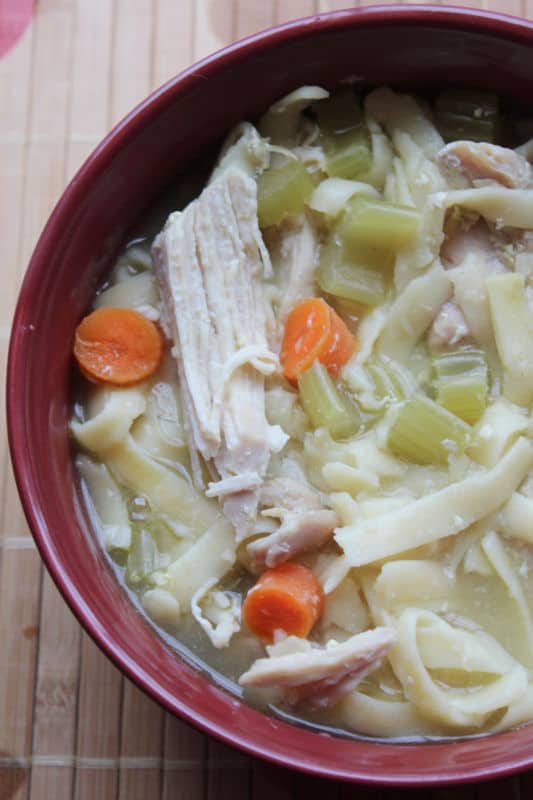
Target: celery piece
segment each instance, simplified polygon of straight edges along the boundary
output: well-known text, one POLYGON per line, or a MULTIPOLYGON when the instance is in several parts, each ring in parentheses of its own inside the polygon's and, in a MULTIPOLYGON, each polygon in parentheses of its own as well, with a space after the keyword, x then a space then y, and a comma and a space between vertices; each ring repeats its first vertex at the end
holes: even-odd
POLYGON ((428 398, 421 395, 414 395, 401 406, 388 432, 387 446, 396 456, 418 464, 446 464, 450 456, 463 453, 469 441, 471 429, 465 422, 428 398))
POLYGON ((385 278, 380 272, 355 264, 330 262, 326 264, 321 263, 317 275, 317 283, 324 292, 332 296, 354 301, 366 305, 373 306, 383 304, 385 297, 385 278))
POLYGON ((463 348, 436 357, 433 363, 435 374, 434 386, 437 402, 449 411, 470 424, 476 423, 482 415, 486 407, 488 390, 488 371, 486 358, 483 352, 474 348, 463 348))
POLYGON ((359 429, 361 422, 359 411, 350 398, 339 390, 330 376, 326 367, 318 361, 315 361, 312 366, 299 377, 298 384, 301 403, 314 428, 326 427, 333 439, 346 438, 355 434, 359 429))
MULTIPOLYGON (((386 291, 386 282, 383 273, 375 268, 364 259, 360 261, 347 258, 344 249, 333 235, 321 249, 319 266, 316 278, 319 287, 326 293, 335 298, 340 298, 367 306, 379 305, 384 302, 386 291)), ((374 254, 368 254, 369 261, 374 254)))
POLYGON ((444 380, 463 376, 466 374, 471 373, 487 375, 487 362, 485 354, 480 349, 467 347, 458 350, 447 352, 437 356, 433 363, 434 369, 436 374, 437 380, 444 380))
POLYGON ((348 86, 334 92, 326 99, 314 103, 312 109, 316 116, 321 131, 325 134, 341 134, 358 126, 363 122, 363 114, 359 100, 352 88, 348 86))
POLYGON ((265 227, 279 223, 285 215, 295 214, 300 212, 311 195, 314 187, 312 180, 304 165, 300 161, 291 159, 279 167, 273 167, 265 171, 257 178, 258 217, 260 226, 265 227))
POLYGON ((343 133, 332 135, 324 135, 322 139, 326 160, 326 170, 329 176, 347 179, 355 179, 369 171, 372 164, 372 156, 370 138, 366 125, 359 126, 343 133))
POLYGON ((157 553, 155 543, 151 535, 142 527, 134 525, 132 531, 132 542, 127 562, 126 575, 126 580, 129 585, 133 586, 137 586, 145 582, 147 579, 156 568, 156 559, 157 553))
POLYGON ((373 381, 376 395, 388 403, 399 402, 406 400, 412 395, 416 388, 415 380, 411 374, 407 369, 391 359, 385 358, 379 358, 374 361, 367 363, 367 371, 373 381))
POLYGON ((396 251, 405 247, 412 243, 418 232, 420 224, 420 215, 416 209, 406 206, 397 205, 358 196, 354 196, 348 203, 347 209, 340 223, 338 232, 347 253, 358 252, 361 246, 378 246, 383 249, 396 251))
POLYGON ((450 412, 471 425, 476 423, 485 411, 488 391, 487 380, 480 376, 472 375, 453 380, 442 382, 438 387, 436 397, 437 402, 450 412))

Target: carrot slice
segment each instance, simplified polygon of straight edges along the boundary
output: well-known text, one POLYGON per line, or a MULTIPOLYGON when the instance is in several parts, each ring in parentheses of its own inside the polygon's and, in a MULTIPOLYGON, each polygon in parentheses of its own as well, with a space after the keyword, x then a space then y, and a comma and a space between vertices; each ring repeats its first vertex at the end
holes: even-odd
POLYGON ((276 631, 283 631, 287 634, 305 638, 319 618, 323 608, 324 597, 322 587, 313 572, 300 564, 287 562, 265 571, 255 585, 248 593, 243 605, 243 620, 251 631, 264 641, 272 643, 276 631))
POLYGON ((155 372, 162 360, 164 344, 162 335, 156 325, 138 312, 127 308, 104 307, 96 310, 84 318, 78 326, 75 333, 74 355, 83 373, 90 379, 100 382, 124 386, 140 382, 155 372))
POLYGON ((292 384, 297 383, 298 376, 310 367, 317 359, 326 366, 331 373, 335 374, 349 359, 357 348, 357 341, 339 315, 321 298, 311 298, 304 301, 293 309, 287 318, 281 350, 281 359, 284 375, 292 384))

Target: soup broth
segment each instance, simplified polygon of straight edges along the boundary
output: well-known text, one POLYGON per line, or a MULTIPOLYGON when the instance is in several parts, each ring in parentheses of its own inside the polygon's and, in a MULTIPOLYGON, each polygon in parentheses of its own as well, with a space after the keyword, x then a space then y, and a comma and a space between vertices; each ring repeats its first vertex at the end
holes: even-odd
POLYGON ((446 90, 430 101, 380 88, 358 95, 347 85, 330 94, 320 87, 303 87, 274 104, 254 126, 244 122, 231 132, 206 180, 181 183, 149 216, 123 251, 76 332, 75 353, 82 375, 71 423, 83 496, 97 533, 127 591, 172 647, 239 697, 291 720, 353 736, 401 739, 480 735, 526 723, 533 718, 533 580, 533 453, 530 412, 533 399, 533 233, 532 144, 511 148, 520 125, 501 115, 498 98, 487 93, 446 90))

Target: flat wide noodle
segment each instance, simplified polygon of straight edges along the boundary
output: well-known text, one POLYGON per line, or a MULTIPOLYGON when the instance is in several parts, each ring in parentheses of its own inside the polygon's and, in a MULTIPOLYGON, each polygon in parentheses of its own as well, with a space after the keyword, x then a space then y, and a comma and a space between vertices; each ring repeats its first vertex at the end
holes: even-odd
POLYGON ((337 530, 335 537, 352 566, 361 566, 458 533, 499 508, 520 484, 533 465, 533 446, 522 437, 492 470, 476 473, 441 490, 375 519, 362 520, 337 530))
MULTIPOLYGON (((457 630, 432 612, 416 609, 407 609, 399 616, 397 624, 398 638, 396 647, 390 659, 396 675, 402 683, 406 695, 423 715, 429 719, 457 730, 480 728, 491 713, 508 706, 525 694, 527 687, 527 673, 523 667, 508 656, 509 662, 503 655, 504 651, 496 641, 485 635, 483 645, 476 640, 476 633, 457 630), (450 663, 463 670, 469 663, 464 661, 467 641, 473 649, 477 643, 486 649, 485 672, 492 672, 497 670, 500 676, 490 684, 468 691, 442 688, 433 680, 423 659, 424 649, 420 647, 420 638, 428 629, 434 642, 440 635, 456 659, 450 657, 450 663)), ((425 648, 430 654, 432 648, 425 648)))

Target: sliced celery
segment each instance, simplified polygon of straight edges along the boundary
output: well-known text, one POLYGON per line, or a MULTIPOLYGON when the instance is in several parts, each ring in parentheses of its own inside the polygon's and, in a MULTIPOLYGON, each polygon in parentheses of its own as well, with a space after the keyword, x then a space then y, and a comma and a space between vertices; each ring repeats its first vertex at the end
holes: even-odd
POLYGON ((486 379, 481 376, 472 375, 439 384, 436 397, 438 403, 452 413, 471 425, 476 424, 486 409, 488 388, 486 379))
POLYGON ((327 99, 317 102, 311 107, 316 116, 321 131, 325 134, 341 134, 363 124, 363 113, 358 98, 351 87, 344 87, 332 93, 327 99))
POLYGON ((391 359, 385 358, 379 358, 374 361, 368 363, 367 370, 374 383, 376 395, 388 403, 396 402, 400 402, 407 399, 413 394, 416 388, 416 384, 413 376, 409 373, 407 369, 391 359))
POLYGON ((312 180, 304 165, 300 161, 291 159, 279 167, 273 167, 263 172, 257 179, 257 194, 259 223, 262 228, 279 223, 285 215, 295 214, 300 212, 311 195, 314 187, 312 180))
POLYGON ((368 247, 372 246, 391 251, 396 251, 405 247, 412 243, 418 232, 420 224, 420 215, 416 209, 411 207, 392 204, 355 195, 348 203, 347 209, 341 221, 338 232, 346 251, 358 253, 361 247, 368 247))
POLYGON ((497 96, 491 93, 478 91, 449 89, 442 92, 438 97, 435 104, 436 111, 435 121, 440 133, 446 141, 453 141, 463 139, 475 141, 494 142, 498 137, 500 125, 499 108, 499 101, 497 96))
POLYGON ((435 358, 433 365, 436 373, 437 380, 444 380, 463 376, 470 373, 487 375, 487 362, 485 354, 480 349, 468 347, 453 351, 447 352, 435 358))
POLYGON ((365 174, 370 170, 372 163, 372 155, 370 137, 366 125, 360 125, 353 129, 339 134, 323 136, 323 143, 326 160, 326 169, 329 176, 347 179, 355 179, 365 174))
POLYGON ((407 368, 388 358, 377 358, 367 362, 364 367, 360 367, 356 383, 350 382, 351 387, 357 391, 357 402, 361 409, 370 414, 381 414, 392 404, 400 403, 412 396, 417 389, 417 384, 414 377, 407 368))
POLYGON ((129 585, 133 586, 137 586, 145 582, 156 568, 156 564, 157 552, 155 543, 151 535, 142 527, 134 525, 132 532, 132 542, 127 562, 126 575, 126 580, 129 585))
POLYGON ((386 295, 385 281, 384 277, 380 272, 355 264, 338 261, 334 259, 328 260, 322 259, 317 274, 317 281, 320 288, 326 293, 335 297, 351 300, 366 305, 375 306, 383 303, 386 295))
POLYGON ((390 450, 397 456, 411 462, 422 464, 447 464, 450 455, 463 453, 469 441, 471 429, 466 423, 433 401, 421 395, 414 395, 402 405, 389 430, 387 443, 390 450))
POLYGON ((483 352, 474 348, 464 348, 438 356, 434 361, 435 379, 434 383, 437 402, 449 411, 470 424, 476 423, 482 415, 486 407, 488 391, 488 371, 486 358, 483 352))
POLYGON ((312 366, 301 375, 298 382, 301 403, 314 428, 325 427, 334 439, 346 438, 355 434, 359 429, 361 422, 359 411, 353 402, 339 390, 330 376, 326 367, 316 360, 312 366))

